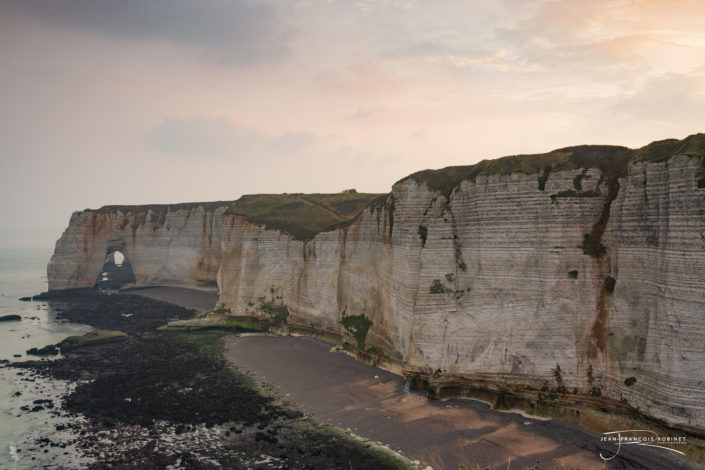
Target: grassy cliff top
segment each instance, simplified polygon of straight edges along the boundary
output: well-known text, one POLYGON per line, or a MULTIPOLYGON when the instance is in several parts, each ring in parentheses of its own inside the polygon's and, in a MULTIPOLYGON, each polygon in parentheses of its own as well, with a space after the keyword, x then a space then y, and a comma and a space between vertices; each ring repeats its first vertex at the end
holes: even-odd
POLYGON ((337 193, 335 194, 269 194, 247 195, 235 202, 225 213, 229 214, 243 216, 252 222, 257 223, 292 234, 296 239, 305 240, 310 239, 317 234, 346 224, 354 220, 362 210, 375 200, 387 195, 382 194, 360 193, 337 193))
MULTIPOLYGON (((626 147, 601 145, 584 145, 564 148, 541 154, 509 156, 492 160, 484 160, 474 165, 449 167, 436 170, 423 170, 408 176, 399 182, 411 179, 426 183, 429 188, 448 196, 464 180, 474 181, 478 175, 509 174, 513 173, 540 174, 538 183, 541 190, 551 171, 599 168, 610 178, 625 175, 629 163, 643 161, 664 161, 674 155, 705 156, 705 134, 694 134, 682 140, 670 139, 654 142, 639 149, 630 149, 626 147)), ((132 206, 105 206, 93 212, 112 213, 119 212, 137 214, 131 226, 135 228, 143 222, 147 213, 152 212, 152 222, 163 223, 168 210, 191 209, 198 206, 211 210, 220 207, 228 207, 226 213, 246 217, 249 221, 289 233, 299 240, 309 240, 319 233, 330 230, 352 222, 367 207, 385 198, 388 194, 352 193, 330 194, 269 194, 247 195, 235 201, 132 206)))
POLYGON ((85 209, 84 212, 108 213, 109 214, 119 212, 124 214, 133 213, 145 213, 150 212, 158 214, 173 210, 191 210, 197 207, 202 207, 206 210, 213 210, 220 207, 229 207, 236 201, 212 201, 210 202, 190 202, 170 204, 157 204, 135 205, 109 205, 103 206, 98 209, 85 209))
POLYGON ((668 139, 654 142, 634 151, 632 161, 636 162, 641 161, 664 161, 674 155, 705 156, 705 134, 698 133, 681 140, 675 139, 668 139))
POLYGON ((628 163, 639 161, 664 161, 672 156, 681 154, 697 156, 705 155, 705 134, 694 134, 682 140, 670 139, 655 142, 636 150, 618 146, 596 145, 585 145, 564 148, 541 154, 521 155, 509 156, 492 160, 485 160, 473 165, 448 167, 436 170, 422 170, 404 178, 400 182, 410 179, 426 183, 430 189, 438 191, 448 196, 461 181, 468 180, 473 181, 480 175, 510 174, 519 172, 527 174, 534 174, 542 171, 546 174, 552 171, 570 170, 582 168, 599 168, 606 173, 614 173, 620 176, 625 175, 628 163))

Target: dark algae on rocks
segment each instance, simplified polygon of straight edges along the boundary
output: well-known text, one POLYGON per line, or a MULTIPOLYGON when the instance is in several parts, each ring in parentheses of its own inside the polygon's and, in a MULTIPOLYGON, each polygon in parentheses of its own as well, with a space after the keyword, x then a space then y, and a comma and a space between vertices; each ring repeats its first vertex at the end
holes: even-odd
POLYGON ((137 335, 146 333, 154 330, 168 321, 189 318, 194 315, 195 311, 171 304, 132 294, 116 293, 106 293, 90 288, 82 288, 37 295, 34 300, 48 300, 56 310, 60 312, 60 317, 73 322, 87 324, 97 329, 121 331, 130 335, 137 335))
POLYGON ((104 294, 90 289, 43 296, 44 300, 55 303, 64 311, 61 316, 107 330, 128 332, 128 336, 120 341, 89 341, 80 348, 69 348, 65 357, 52 361, 29 361, 13 365, 53 378, 73 381, 78 384, 65 397, 61 406, 65 412, 86 418, 83 424, 72 424, 77 451, 93 460, 88 468, 156 468, 359 469, 366 468, 385 469, 408 468, 408 462, 395 455, 303 416, 301 412, 258 389, 252 380, 232 369, 222 356, 223 341, 220 333, 180 334, 157 332, 156 328, 170 320, 190 317, 194 312, 174 305, 130 294, 104 294))
POLYGON ((0 322, 19 321, 21 321, 21 316, 12 314, 13 315, 8 315, 0 316, 0 322))

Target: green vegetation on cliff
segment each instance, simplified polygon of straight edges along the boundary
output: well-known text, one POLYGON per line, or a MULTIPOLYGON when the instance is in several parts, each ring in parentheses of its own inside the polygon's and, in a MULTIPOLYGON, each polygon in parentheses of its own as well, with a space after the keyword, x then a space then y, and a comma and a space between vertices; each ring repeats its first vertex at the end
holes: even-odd
POLYGON ((258 299, 259 305, 259 310, 269 316, 275 325, 287 325, 287 318, 290 316, 288 308, 280 297, 277 298, 278 302, 273 298, 270 300, 266 300, 264 296, 263 296, 258 299))
POLYGON ((509 156, 493 160, 484 160, 474 165, 449 167, 437 170, 424 170, 413 174, 401 180, 413 179, 419 182, 424 182, 430 189, 438 191, 448 197, 457 186, 464 180, 475 181, 477 176, 514 173, 539 174, 537 189, 542 190, 541 186, 545 185, 546 177, 550 172, 583 168, 599 168, 606 172, 612 168, 616 169, 620 174, 624 174, 627 163, 634 152, 626 147, 598 145, 584 145, 556 150, 545 154, 522 155, 509 156))
POLYGON ((682 140, 671 139, 655 142, 636 150, 619 146, 597 145, 584 145, 564 148, 541 154, 509 156, 492 160, 484 160, 474 165, 462 166, 454 166, 436 170, 425 170, 414 173, 400 181, 411 179, 425 183, 431 189, 448 196, 464 180, 474 181, 480 175, 510 174, 514 173, 537 174, 537 189, 543 190, 548 174, 553 171, 599 168, 605 173, 625 176, 628 163, 642 161, 664 161, 674 155, 682 155, 701 156, 705 155, 705 134, 694 134, 682 140))
POLYGON ((364 314, 358 315, 353 315, 347 316, 345 310, 342 315, 341 324, 355 339, 359 350, 364 350, 366 338, 369 330, 373 323, 364 314))
MULTIPOLYGON (((388 194, 343 192, 332 194, 262 194, 242 196, 239 200, 201 203, 163 204, 134 206, 105 206, 97 210, 85 210, 89 212, 114 214, 118 212, 130 216, 125 218, 120 228, 136 230, 142 224, 151 223, 155 229, 164 224, 167 212, 175 210, 191 210, 202 206, 206 211, 228 206, 227 214, 242 216, 251 222, 291 234, 298 240, 309 240, 319 233, 335 229, 353 222, 364 209, 376 207, 386 199, 388 194)), ((695 134, 681 140, 669 139, 655 142, 636 150, 625 147, 605 145, 583 145, 564 148, 541 154, 507 156, 492 160, 484 160, 473 165, 448 167, 436 170, 423 170, 410 175, 400 181, 413 180, 424 183, 432 190, 448 197, 463 180, 475 181, 477 176, 520 173, 537 175, 537 190, 543 191, 550 174, 555 171, 599 168, 612 186, 616 186, 616 179, 625 175, 629 163, 644 161, 664 161, 674 155, 705 156, 705 134, 695 134)), ((582 197, 597 197, 599 193, 592 191, 583 191, 582 182, 586 171, 574 178, 574 190, 565 190, 551 196, 552 201, 557 203, 559 198, 582 197)), ((419 225, 419 234, 424 246, 427 235, 427 227, 419 225)), ((599 245, 589 250, 595 256, 600 256, 599 245)), ((705 177, 698 180, 698 187, 705 188, 705 177)))
POLYGON ((246 217, 249 221, 292 234, 298 240, 309 240, 319 233, 337 228, 351 222, 372 202, 381 195, 377 194, 361 193, 337 193, 335 194, 269 194, 247 195, 238 200, 227 210, 227 214, 237 215, 246 217))
POLYGON ((131 230, 134 232, 141 226, 149 222, 155 230, 163 226, 166 221, 167 213, 171 211, 187 211, 189 216, 194 209, 201 208, 205 211, 212 211, 224 207, 230 207, 234 201, 215 201, 213 202, 192 202, 172 204, 125 205, 107 205, 95 210, 85 208, 85 212, 93 212, 94 221, 98 214, 108 214, 113 215, 122 214, 123 218, 122 222, 119 227, 122 230, 131 230))
POLYGON ((682 140, 674 139, 668 139, 651 143, 646 146, 634 151, 634 155, 632 161, 636 162, 641 161, 664 161, 674 155, 705 156, 705 134, 700 133, 689 136, 682 140))

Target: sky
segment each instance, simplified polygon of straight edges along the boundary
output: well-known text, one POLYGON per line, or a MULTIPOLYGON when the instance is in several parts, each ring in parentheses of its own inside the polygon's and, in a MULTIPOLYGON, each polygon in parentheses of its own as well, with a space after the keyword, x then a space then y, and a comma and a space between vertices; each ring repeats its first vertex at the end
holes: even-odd
POLYGON ((0 0, 0 235, 20 229, 41 232, 56 240, 74 211, 110 204, 143 204, 236 199, 245 193, 336 192, 350 188, 366 192, 388 192, 394 182, 418 170, 473 163, 506 155, 542 152, 577 144, 609 144, 640 147, 656 140, 705 132, 705 1, 695 0, 187 0, 0 0))

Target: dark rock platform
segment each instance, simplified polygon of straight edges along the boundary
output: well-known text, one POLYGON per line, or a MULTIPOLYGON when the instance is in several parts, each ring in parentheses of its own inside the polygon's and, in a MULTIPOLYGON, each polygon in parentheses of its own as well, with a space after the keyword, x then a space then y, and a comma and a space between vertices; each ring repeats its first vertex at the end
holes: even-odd
MULTIPOLYGON (((180 468, 247 468, 336 469, 365 468, 386 469, 409 468, 408 462, 374 446, 304 417, 300 411, 254 389, 251 381, 231 368, 223 357, 223 340, 220 334, 186 334, 160 333, 155 329, 170 320, 190 317, 194 311, 140 296, 125 294, 107 294, 87 289, 41 296, 65 318, 103 329, 118 330, 129 333, 127 339, 117 342, 100 342, 69 351, 66 357, 51 361, 28 361, 11 365, 53 378, 74 381, 77 385, 63 400, 60 411, 87 417, 85 423, 71 428, 79 453, 94 459, 88 468, 163 468, 174 465, 180 468)), ((65 445, 52 441, 53 436, 44 436, 44 445, 65 445)), ((32 412, 33 407, 47 404, 34 404, 25 412, 32 412)))
POLYGON ((19 321, 21 320, 21 316, 20 315, 16 315, 12 314, 14 315, 8 315, 0 316, 0 322, 13 321, 19 321))

